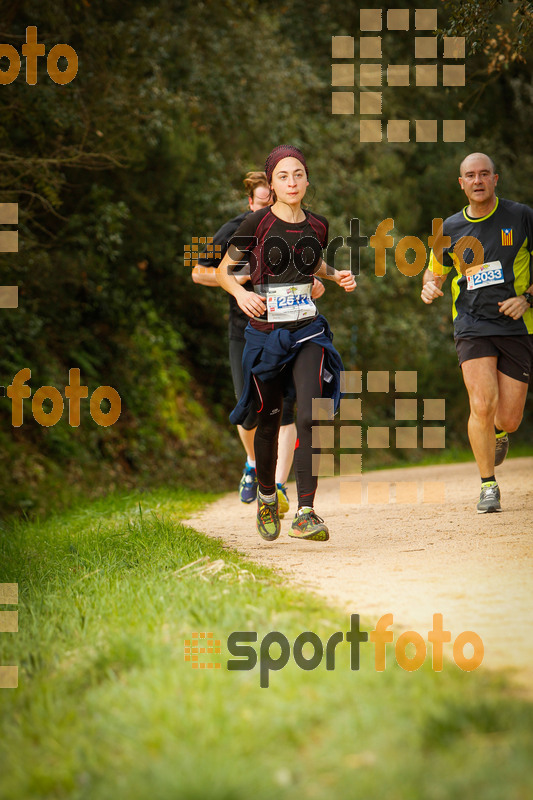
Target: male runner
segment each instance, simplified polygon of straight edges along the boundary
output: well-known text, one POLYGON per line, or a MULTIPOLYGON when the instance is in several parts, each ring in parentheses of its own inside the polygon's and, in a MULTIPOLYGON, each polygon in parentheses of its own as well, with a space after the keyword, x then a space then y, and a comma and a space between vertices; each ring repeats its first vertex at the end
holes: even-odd
POLYGON ((498 180, 492 159, 481 153, 472 153, 461 162, 459 183, 469 202, 462 210, 445 220, 443 227, 443 241, 438 255, 432 250, 428 267, 423 277, 422 300, 428 304, 443 294, 441 288, 453 266, 457 270, 452 282, 453 315, 455 343, 470 403, 469 438, 481 477, 481 491, 477 513, 501 511, 500 493, 493 469, 504 461, 509 445, 508 434, 517 430, 522 418, 533 359, 533 210, 524 205, 497 197, 495 192, 498 180), (473 253, 470 263, 466 263, 468 252, 473 253))

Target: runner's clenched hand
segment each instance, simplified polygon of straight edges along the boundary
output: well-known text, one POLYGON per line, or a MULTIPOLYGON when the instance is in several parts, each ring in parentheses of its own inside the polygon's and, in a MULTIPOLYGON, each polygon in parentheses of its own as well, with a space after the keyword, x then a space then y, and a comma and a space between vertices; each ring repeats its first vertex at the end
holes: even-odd
POLYGON ((421 293, 421 298, 426 304, 430 304, 438 297, 444 294, 435 282, 429 280, 423 287, 421 293))
POLYGON ((353 275, 350 270, 339 270, 338 273, 339 278, 338 283, 339 286, 345 289, 346 292, 352 292, 356 287, 356 282, 353 275))
POLYGON ((248 316, 252 318, 261 316, 266 310, 265 298, 262 296, 253 292, 243 290, 234 293, 235 298, 241 310, 248 316))
POLYGON ((520 296, 512 297, 498 303, 500 312, 516 320, 520 319, 530 306, 526 299, 521 294, 520 296))

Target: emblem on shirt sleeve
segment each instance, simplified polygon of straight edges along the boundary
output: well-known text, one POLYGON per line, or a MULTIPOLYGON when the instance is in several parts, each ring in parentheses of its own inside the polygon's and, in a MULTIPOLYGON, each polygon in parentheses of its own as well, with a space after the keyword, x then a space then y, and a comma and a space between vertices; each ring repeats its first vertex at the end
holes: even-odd
POLYGON ((501 231, 502 242, 502 246, 508 246, 513 244, 513 228, 502 228, 501 231))

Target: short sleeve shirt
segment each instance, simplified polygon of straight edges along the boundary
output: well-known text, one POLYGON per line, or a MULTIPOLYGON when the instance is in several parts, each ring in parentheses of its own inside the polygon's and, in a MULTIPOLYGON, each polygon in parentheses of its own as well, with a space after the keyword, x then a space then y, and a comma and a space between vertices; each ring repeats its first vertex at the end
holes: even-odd
MULTIPOLYGON (((322 250, 327 246, 329 225, 326 218, 313 212, 305 211, 305 219, 297 223, 289 223, 279 218, 267 207, 251 214, 242 222, 231 241, 239 251, 249 254, 251 282, 260 292, 269 286, 293 284, 313 284, 313 276, 322 263, 322 250)), ((251 325, 261 330, 272 330, 278 323, 268 323, 253 318, 251 325)))
POLYGON ((453 317, 455 338, 472 338, 480 336, 505 335, 521 335, 533 333, 533 309, 528 309, 518 321, 499 311, 498 302, 524 293, 533 281, 533 210, 528 206, 497 197, 496 207, 486 216, 478 219, 468 216, 466 208, 446 219, 443 225, 443 235, 451 237, 451 245, 442 251, 442 263, 438 262, 432 250, 428 267, 435 274, 448 274, 454 267, 456 271, 452 281, 453 317), (485 274, 468 280, 466 269, 473 273, 480 266, 485 274), (476 241, 471 248, 463 237, 473 237, 476 241))

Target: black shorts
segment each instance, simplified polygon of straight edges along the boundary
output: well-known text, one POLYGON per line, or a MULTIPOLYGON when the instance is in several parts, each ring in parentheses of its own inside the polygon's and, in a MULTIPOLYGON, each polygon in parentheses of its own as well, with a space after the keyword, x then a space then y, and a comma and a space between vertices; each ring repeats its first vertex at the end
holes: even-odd
POLYGON ((510 336, 487 336, 472 338, 456 338, 455 342, 460 366, 466 361, 478 358, 493 356, 497 357, 497 370, 514 379, 525 383, 529 383, 533 362, 533 335, 510 336))
MULTIPOLYGON (((242 365, 242 356, 245 344, 245 340, 229 339, 229 354, 231 371, 236 400, 240 398, 244 385, 242 365)), ((294 423, 295 419, 294 414, 294 399, 288 399, 284 396, 281 425, 288 425, 294 423)), ((251 430, 257 427, 258 421, 257 414, 253 406, 242 425, 245 430, 251 430)))

